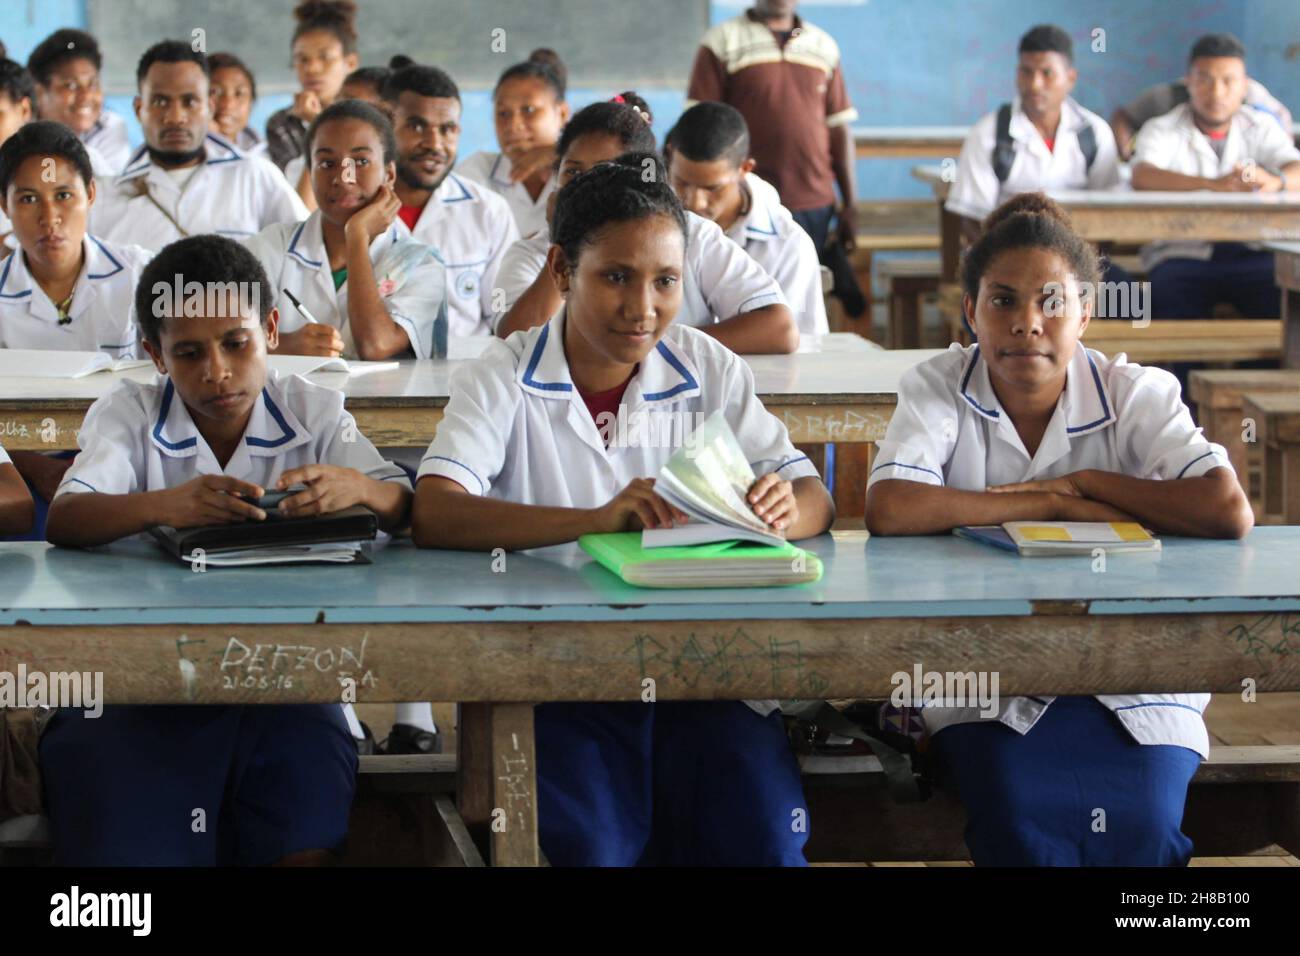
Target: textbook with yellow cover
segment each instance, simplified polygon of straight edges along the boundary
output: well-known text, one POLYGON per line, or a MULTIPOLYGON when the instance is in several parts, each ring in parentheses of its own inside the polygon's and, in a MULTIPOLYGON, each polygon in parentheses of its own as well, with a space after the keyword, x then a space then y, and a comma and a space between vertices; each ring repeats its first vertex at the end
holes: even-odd
POLYGON ((1089 555, 1098 547, 1109 553, 1134 552, 1157 552, 1161 550, 1161 542, 1139 524, 1131 522, 1079 522, 1019 521, 987 526, 966 526, 953 529, 955 535, 1005 550, 1018 552, 1021 556, 1089 555))

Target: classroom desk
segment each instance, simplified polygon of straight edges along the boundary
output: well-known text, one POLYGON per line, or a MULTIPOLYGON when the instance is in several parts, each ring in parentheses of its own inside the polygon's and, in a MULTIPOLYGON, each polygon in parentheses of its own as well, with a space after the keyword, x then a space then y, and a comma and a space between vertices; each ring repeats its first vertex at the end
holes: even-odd
MULTIPOLYGON (((1300 193, 1223 193, 1207 191, 1170 192, 1123 189, 1110 191, 1048 190, 1048 194, 1066 209, 1077 232, 1089 241, 1131 244, 1186 239, 1243 242, 1275 242, 1300 239, 1300 193)), ((951 186, 940 166, 923 166, 912 169, 913 176, 930 185, 939 204, 945 281, 954 281, 961 217, 946 212, 943 206, 951 186)))
POLYGON ((969 130, 969 126, 955 126, 894 126, 854 127, 853 132, 856 158, 900 158, 919 157, 956 159, 969 130))
POLYGON ((627 586, 571 546, 506 556, 504 567, 489 554, 414 550, 406 541, 378 551, 369 566, 189 570, 142 541, 122 542, 94 554, 36 544, 0 544, 0 670, 103 672, 104 699, 111 703, 279 703, 339 701, 346 677, 355 682, 357 701, 461 701, 458 800, 467 824, 485 827, 495 807, 507 810, 507 829, 490 835, 495 862, 537 863, 532 703, 557 700, 638 700, 651 687, 656 699, 889 697, 895 673, 997 671, 1000 694, 1239 691, 1248 676, 1260 692, 1300 689, 1300 527, 1263 527, 1238 543, 1167 538, 1159 555, 1112 555, 1100 574, 1091 557, 1028 560, 949 536, 865 540, 862 531, 821 537, 808 544, 826 563, 822 581, 799 589, 647 590, 627 586))
MULTIPOLYGON (((886 351, 850 332, 822 336, 794 355, 745 356, 755 375, 757 392, 767 407, 784 420, 795 443, 870 442, 881 439, 896 402, 898 379, 908 368, 938 353, 934 350, 886 351)), ((353 376, 337 373, 312 373, 311 380, 345 391, 347 408, 354 414, 362 432, 381 448, 426 446, 431 440, 448 398, 451 373, 462 360, 406 360, 396 369, 353 376)), ((76 447, 76 433, 90 404, 122 377, 145 381, 155 373, 150 368, 115 374, 100 373, 74 380, 9 378, 0 382, 0 443, 9 450, 53 450, 76 447)))
POLYGON ((1300 368, 1300 242, 1276 242, 1266 244, 1275 254, 1275 280, 1282 292, 1283 346, 1283 365, 1287 368, 1300 368))

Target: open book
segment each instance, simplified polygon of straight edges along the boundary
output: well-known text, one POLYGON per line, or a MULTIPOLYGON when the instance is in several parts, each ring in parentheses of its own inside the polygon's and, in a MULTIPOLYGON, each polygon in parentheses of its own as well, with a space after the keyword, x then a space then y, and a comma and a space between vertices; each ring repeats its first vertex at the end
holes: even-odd
POLYGON ((18 377, 60 379, 77 379, 101 371, 117 372, 136 368, 153 366, 150 359, 116 359, 103 351, 80 351, 13 349, 0 349, 0 377, 18 377))
POLYGON ((655 482, 655 492, 666 501, 690 516, 690 524, 666 529, 648 529, 642 532, 642 547, 676 547, 730 540, 742 540, 774 545, 785 545, 785 539, 753 513, 745 498, 756 477, 720 409, 711 415, 694 431, 663 467, 655 482))
POLYGON ((268 366, 282 375, 301 375, 305 376, 314 372, 342 372, 353 376, 398 368, 400 364, 394 360, 376 361, 346 360, 340 357, 292 355, 268 355, 268 366))
POLYGON ((1139 524, 1128 522, 1077 522, 1019 521, 987 526, 966 526, 953 529, 955 535, 1025 556, 1090 555, 1097 547, 1108 553, 1135 552, 1159 552, 1162 543, 1139 524))
POLYGON ((703 422, 662 468, 655 482, 655 493, 691 517, 690 523, 675 528, 580 536, 579 543, 588 554, 632 585, 651 587, 731 587, 785 585, 817 581, 823 572, 819 557, 786 541, 753 513, 745 498, 756 477, 721 410, 703 422))

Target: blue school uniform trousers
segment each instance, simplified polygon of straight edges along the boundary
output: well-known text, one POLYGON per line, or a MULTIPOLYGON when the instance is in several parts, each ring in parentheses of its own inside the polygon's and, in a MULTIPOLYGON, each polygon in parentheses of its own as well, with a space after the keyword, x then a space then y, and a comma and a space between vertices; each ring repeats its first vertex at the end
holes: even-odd
POLYGON ((58 710, 41 736, 39 751, 56 865, 89 866, 152 865, 172 866, 269 865, 301 850, 338 850, 345 841, 357 767, 356 749, 339 704, 246 706, 106 706, 98 718, 86 718, 80 710, 58 710))
POLYGON ((539 841, 547 860, 554 866, 710 865, 729 866, 802 866, 808 823, 799 770, 778 712, 763 717, 741 702, 553 703, 535 707, 539 841))
POLYGON ((1210 260, 1174 258, 1164 260, 1150 270, 1152 316, 1156 319, 1211 319, 1214 306, 1220 303, 1232 304, 1244 318, 1278 318, 1281 308, 1281 294, 1274 277, 1274 255, 1269 251, 1252 249, 1240 243, 1215 242, 1210 260))
POLYGON ((1115 714, 1093 697, 1057 697, 1025 735, 995 720, 949 725, 938 732, 932 740, 967 812, 966 843, 977 866, 1183 866, 1191 857, 1192 843, 1180 830, 1188 786, 1201 758, 1195 751, 1180 746, 1140 744, 1131 737, 1115 714))

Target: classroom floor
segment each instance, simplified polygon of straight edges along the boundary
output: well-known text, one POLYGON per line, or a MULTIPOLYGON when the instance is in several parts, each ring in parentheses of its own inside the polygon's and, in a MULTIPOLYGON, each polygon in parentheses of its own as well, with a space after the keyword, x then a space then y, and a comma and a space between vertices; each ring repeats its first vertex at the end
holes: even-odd
MULTIPOLYGON (((1255 702, 1246 703, 1237 695, 1215 694, 1206 715, 1212 745, 1229 746, 1273 745, 1300 745, 1300 693, 1260 694, 1255 702)), ((1275 854, 1243 857, 1196 857, 1191 862, 1192 866, 1300 867, 1300 860, 1279 850, 1275 854)), ((391 704, 357 705, 359 718, 368 724, 381 741, 392 723, 393 709, 391 704)), ((450 704, 434 704, 434 719, 444 735, 445 752, 455 751, 454 706, 450 704)), ((916 862, 817 864, 827 866, 864 866, 881 867, 920 866, 943 867, 972 865, 966 861, 920 863, 916 862)))

